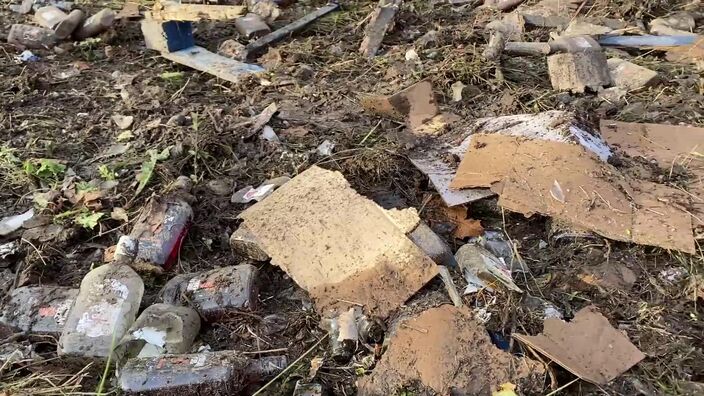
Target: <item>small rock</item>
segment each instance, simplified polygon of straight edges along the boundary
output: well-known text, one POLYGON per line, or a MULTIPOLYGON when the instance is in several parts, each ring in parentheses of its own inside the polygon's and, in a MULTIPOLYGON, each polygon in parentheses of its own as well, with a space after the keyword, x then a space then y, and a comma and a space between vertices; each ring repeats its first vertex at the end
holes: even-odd
POLYGON ((318 146, 316 150, 319 155, 324 156, 330 156, 332 153, 335 146, 335 144, 329 140, 326 140, 318 146))
POLYGON ((112 119, 118 127, 119 129, 124 130, 130 128, 134 120, 134 116, 125 116, 117 114, 116 114, 111 117, 112 119))
POLYGON ((609 86, 612 82, 608 66, 606 57, 601 51, 593 50, 588 50, 583 52, 571 53, 563 53, 552 55, 548 57, 548 70, 553 88, 557 90, 563 90, 578 93, 584 93, 586 87, 595 91, 604 86, 609 86))
POLYGON ((167 121, 166 125, 171 126, 184 126, 186 125, 188 120, 186 116, 182 114, 178 114, 173 116, 167 121))
POLYGON ((233 182, 228 179, 216 179, 208 182, 207 185, 208 189, 216 195, 221 196, 226 196, 232 193, 233 187, 233 182))
POLYGON ((298 67, 298 68, 294 74, 296 78, 306 81, 311 79, 315 76, 315 72, 313 68, 307 65, 303 64, 298 67))
POLYGON ((435 30, 430 30, 418 39, 416 42, 421 48, 428 48, 433 46, 437 44, 439 35, 437 31, 435 30))
POLYGON ((622 88, 628 91, 634 90, 654 84, 658 78, 658 74, 657 72, 622 59, 618 58, 612 58, 607 60, 608 68, 615 86, 622 88))
POLYGON ((232 39, 229 39, 222 42, 217 51, 220 55, 237 60, 243 61, 246 60, 247 54, 246 46, 232 39))

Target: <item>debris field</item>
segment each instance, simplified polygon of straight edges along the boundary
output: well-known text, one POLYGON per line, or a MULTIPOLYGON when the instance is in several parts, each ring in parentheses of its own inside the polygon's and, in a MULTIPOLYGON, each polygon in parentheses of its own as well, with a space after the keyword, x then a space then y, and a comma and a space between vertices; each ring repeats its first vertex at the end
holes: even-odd
POLYGON ((305 0, 184 0, 71 2, 59 0, 7 0, 0 15, 0 396, 23 395, 488 395, 704 395, 704 141, 704 9, 701 0, 412 0, 328 2, 305 0))

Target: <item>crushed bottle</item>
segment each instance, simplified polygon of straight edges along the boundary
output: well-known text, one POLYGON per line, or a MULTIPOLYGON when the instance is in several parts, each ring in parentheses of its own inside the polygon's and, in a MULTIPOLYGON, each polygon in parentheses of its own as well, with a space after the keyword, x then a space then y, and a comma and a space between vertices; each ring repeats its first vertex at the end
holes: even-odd
POLYGON ((142 312, 115 349, 115 354, 119 360, 137 357, 152 357, 167 354, 179 354, 188 352, 200 329, 200 318, 195 310, 188 307, 176 306, 165 304, 155 304, 148 307, 142 312))
POLYGON ((52 30, 36 26, 21 24, 14 24, 11 27, 7 37, 7 43, 23 48, 38 49, 49 49, 55 46, 58 42, 58 38, 52 30))
POLYGON ((359 334, 357 326, 357 318, 359 311, 355 312, 355 308, 350 308, 349 310, 342 313, 329 321, 330 341, 331 357, 337 362, 341 364, 348 362, 356 351, 359 339, 359 334))
POLYGON ((176 187, 174 192, 163 197, 157 197, 150 200, 145 207, 128 237, 137 247, 136 262, 156 266, 168 270, 177 262, 181 246, 191 222, 193 212, 191 207, 184 197, 188 194, 191 188, 191 180, 184 176, 180 176, 175 183, 176 187))
POLYGON ((258 271, 256 267, 248 264, 230 266, 204 272, 179 275, 171 279, 164 287, 161 292, 161 298, 164 303, 174 305, 190 305, 205 319, 209 321, 217 320, 231 312, 243 309, 250 309, 255 308, 258 294, 258 288, 256 284, 258 271))
POLYGON ((249 384, 263 380, 276 374, 286 367, 285 357, 279 359, 280 364, 276 366, 272 364, 273 359, 268 357, 266 363, 259 362, 262 359, 250 359, 235 351, 221 351, 219 352, 204 352, 195 354, 171 355, 156 357, 131 359, 121 369, 118 381, 120 387, 125 395, 140 395, 149 396, 177 394, 181 396, 199 395, 222 396, 240 394, 249 384))
POLYGON ((83 279, 75 302, 68 315, 63 331, 59 340, 58 351, 59 355, 104 358, 110 355, 114 346, 124 335, 135 320, 142 298, 144 290, 144 285, 139 275, 127 265, 123 264, 111 263, 99 267, 89 272, 83 279))
POLYGON ((43 334, 55 336, 60 336, 70 309, 78 293, 78 289, 54 286, 29 286, 15 289, 11 292, 3 308, 0 318, 0 327, 5 326, 12 330, 16 329, 31 334, 43 334))
POLYGON ((115 19, 116 13, 112 10, 108 8, 105 8, 85 20, 73 33, 73 37, 78 40, 83 40, 97 35, 109 29, 113 24, 115 19))
POLYGON ((35 20, 38 24, 54 31, 54 33, 58 38, 63 39, 69 37, 82 21, 84 16, 83 12, 80 10, 73 10, 68 14, 67 14, 57 7, 52 5, 48 5, 40 8, 35 12, 35 20))

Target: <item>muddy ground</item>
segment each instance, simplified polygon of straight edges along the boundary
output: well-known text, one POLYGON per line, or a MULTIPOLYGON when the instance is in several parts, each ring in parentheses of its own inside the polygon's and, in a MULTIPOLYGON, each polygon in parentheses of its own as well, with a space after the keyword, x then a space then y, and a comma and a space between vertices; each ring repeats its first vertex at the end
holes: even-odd
MULTIPOLYGON (((294 176, 314 164, 342 172, 356 190, 386 207, 416 206, 423 217, 456 248, 465 242, 451 239, 449 226, 426 179, 406 160, 407 145, 393 138, 406 127, 401 123, 365 113, 359 104, 360 95, 393 93, 423 79, 432 80, 441 108, 462 116, 467 124, 480 117, 563 109, 574 110, 596 126, 600 118, 645 122, 685 123, 704 127, 704 77, 692 67, 666 62, 660 53, 633 53, 632 61, 661 72, 662 84, 627 95, 623 103, 602 103, 593 94, 573 95, 552 91, 543 58, 504 58, 503 81, 496 80, 495 68, 479 57, 487 39, 482 27, 497 15, 492 11, 453 7, 441 2, 409 1, 401 8, 395 28, 386 38, 380 55, 368 61, 357 54, 363 31, 362 22, 376 3, 369 1, 345 2, 343 8, 282 43, 259 60, 269 71, 265 82, 253 78, 236 85, 172 63, 145 49, 137 21, 123 21, 98 40, 62 45, 63 52, 34 51, 42 60, 18 65, 13 58, 21 51, 0 43, 0 217, 26 210, 32 205, 32 195, 59 187, 61 182, 28 177, 22 168, 22 161, 48 157, 62 162, 84 181, 113 177, 120 184, 92 210, 105 214, 93 230, 72 224, 73 204, 59 199, 45 210, 68 231, 45 243, 23 244, 21 253, 0 264, 18 274, 17 284, 54 284, 76 287, 93 264, 102 263, 104 250, 130 229, 129 223, 109 218, 112 207, 124 207, 133 222, 144 202, 182 174, 195 180, 194 221, 183 247, 176 272, 197 271, 242 262, 231 253, 227 237, 238 227, 237 215, 247 206, 230 203, 230 192, 277 176, 294 176), (283 142, 276 145, 251 135, 244 122, 274 101, 281 110, 271 124, 283 142), (160 152, 169 148, 169 158, 158 162, 146 189, 136 196, 136 175, 152 148, 160 152), (128 150, 109 156, 121 132, 110 118, 116 114, 134 116, 128 150), (429 30, 438 30, 438 41, 418 50, 420 65, 407 64, 403 56, 429 30), (452 103, 450 85, 459 80, 468 86, 465 100, 452 103), (326 139, 336 144, 332 156, 320 156, 314 149, 326 139), (225 193, 213 185, 225 184, 225 193)), ((704 381, 704 308, 686 294, 686 287, 696 274, 704 274, 704 258, 600 239, 553 239, 548 219, 503 213, 491 199, 470 205, 470 213, 488 229, 506 230, 532 273, 515 280, 525 291, 553 302, 569 318, 582 307, 593 304, 646 355, 646 359, 608 386, 599 387, 576 380, 559 394, 658 395, 682 394, 681 381, 704 381), (604 263, 626 266, 636 274, 635 283, 605 289, 584 283, 578 275, 604 263)), ((263 280, 259 308, 210 325, 201 332, 200 342, 215 350, 232 349, 247 352, 282 350, 292 362, 325 335, 305 294, 277 267, 259 264, 263 280), (278 320, 263 320, 269 314, 279 314, 278 320)), ((95 364, 84 370, 56 363, 54 339, 42 339, 38 351, 43 358, 1 371, 0 394, 66 394, 95 391, 104 367, 95 364)), ((464 296, 465 303, 473 309, 485 309, 491 314, 485 328, 507 338, 515 331, 536 335, 542 328, 542 320, 519 302, 521 296, 499 292, 464 296)), ((340 366, 326 358, 316 377, 332 395, 355 395, 355 378, 367 371, 370 351, 362 347, 350 364, 340 366)), ((688 4, 684 1, 597 1, 591 15, 646 21, 688 4)), ((238 36, 231 22, 205 22, 197 24, 196 42, 214 52, 221 41, 238 36)), ((308 375, 310 357, 327 355, 322 346, 265 392, 269 394, 290 394, 295 380, 308 375)), ((439 281, 433 281, 407 304, 431 306, 450 301, 439 281)), ((551 364, 540 394, 546 394, 576 378, 557 365, 551 364)), ((153 302, 158 290, 174 273, 145 276, 146 291, 143 308, 153 302)), ((324 2, 302 1, 291 6, 274 25, 280 26, 324 2)), ((10 25, 26 19, 4 9, 0 14, 0 35, 7 35, 10 25)), ((547 39, 549 30, 534 29, 529 36, 534 39, 547 39)), ((402 394, 424 394, 420 388, 402 394)), ((107 5, 120 9, 120 0, 107 5)))

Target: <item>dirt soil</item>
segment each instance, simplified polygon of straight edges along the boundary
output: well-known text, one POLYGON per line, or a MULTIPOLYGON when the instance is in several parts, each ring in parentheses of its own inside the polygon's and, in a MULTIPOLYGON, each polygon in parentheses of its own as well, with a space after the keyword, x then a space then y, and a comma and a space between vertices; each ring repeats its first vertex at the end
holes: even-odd
MULTIPOLYGON (((227 238, 239 225, 238 215, 250 205, 230 203, 230 195, 242 187, 280 176, 292 177, 314 165, 341 172, 355 190, 385 207, 415 207, 436 232, 445 237, 454 251, 466 241, 451 238, 453 229, 428 182, 406 157, 407 149, 424 143, 395 139, 407 126, 401 121, 363 112, 359 98, 373 94, 393 94, 425 78, 432 82, 440 110, 460 115, 466 127, 477 118, 557 109, 574 110, 595 127, 602 118, 632 122, 704 124, 704 76, 692 66, 667 62, 661 52, 606 51, 660 72, 662 84, 628 93, 622 102, 604 102, 591 93, 575 95, 552 90, 543 57, 503 57, 501 71, 480 56, 488 38, 483 26, 499 13, 429 1, 405 1, 377 57, 366 60, 356 52, 363 35, 363 21, 377 2, 364 0, 349 3, 304 31, 281 42, 259 60, 269 71, 264 79, 252 78, 235 85, 175 64, 145 49, 137 21, 121 21, 97 40, 60 44, 61 51, 34 50, 39 62, 16 63, 20 51, 4 42, 11 24, 28 22, 28 17, 10 12, 3 3, 0 19, 0 218, 23 212, 36 203, 42 207, 41 226, 29 242, 21 242, 19 252, 0 260, 0 294, 14 286, 47 284, 76 287, 92 266, 102 263, 104 252, 129 230, 150 196, 161 193, 181 174, 194 180, 194 218, 174 270, 163 274, 142 274, 146 289, 141 309, 155 302, 159 290, 173 275, 241 263, 231 252, 227 238), (250 132, 249 120, 275 101, 280 111, 269 123, 282 142, 269 142, 250 132), (101 197, 77 199, 75 194, 109 183, 101 197), (451 84, 459 81, 466 85, 461 102, 452 102, 451 84), (135 117, 132 125, 122 131, 110 117, 118 115, 135 117), (152 158, 154 173, 139 193, 139 178, 152 158), (316 148, 327 139, 336 144, 332 156, 318 155, 316 148), (415 47, 420 60, 407 63, 405 53, 415 47), (430 44, 418 40, 431 30, 438 33, 430 44), (33 171, 27 164, 41 165, 40 158, 57 160, 33 171)), ((561 387, 559 395, 678 395, 704 381, 704 308, 692 295, 704 273, 704 254, 690 255, 599 238, 554 238, 549 218, 511 214, 490 198, 469 205, 470 213, 487 230, 504 230, 531 271, 514 279, 526 293, 552 302, 568 320, 584 306, 593 305, 647 357, 608 385, 597 386, 584 382, 544 357, 527 352, 509 338, 513 332, 535 335, 543 330, 542 312, 523 304, 521 295, 501 291, 463 296, 466 305, 483 323, 493 340, 507 340, 511 351, 546 363, 547 379, 536 388, 520 388, 521 394, 547 394, 561 387), (630 288, 606 288, 581 280, 605 262, 629 268, 637 277, 630 288)), ((262 277, 259 307, 204 326, 195 347, 207 345, 213 350, 238 350, 252 357, 286 354, 292 363, 325 336, 309 297, 282 271, 273 265, 257 263, 262 277)), ((111 373, 99 387, 105 364, 57 361, 55 338, 15 334, 4 340, 35 346, 20 363, 0 368, 0 396, 108 392, 115 384, 111 373)), ((330 360, 326 341, 321 343, 263 394, 290 395, 297 380, 309 378, 312 357, 324 359, 314 377, 332 395, 354 395, 358 378, 372 373, 381 345, 361 345, 350 363, 341 365, 330 360)), ((594 0, 588 16, 621 18, 633 25, 683 8, 688 0, 594 0)), ((450 302, 440 280, 434 279, 386 323, 450 302)), ((231 22, 197 22, 196 43, 214 52, 224 39, 241 39, 231 22)), ((303 0, 284 9, 276 28, 325 3, 303 0)), ((77 3, 91 14, 104 5, 118 9, 123 1, 77 3)), ((417 384, 394 391, 402 396, 434 392, 417 384)), ((550 29, 533 29, 525 35, 527 40, 547 40, 550 29)), ((466 285, 457 273, 453 275, 460 291, 466 285)), ((0 237, 0 245, 19 236, 0 237)))

